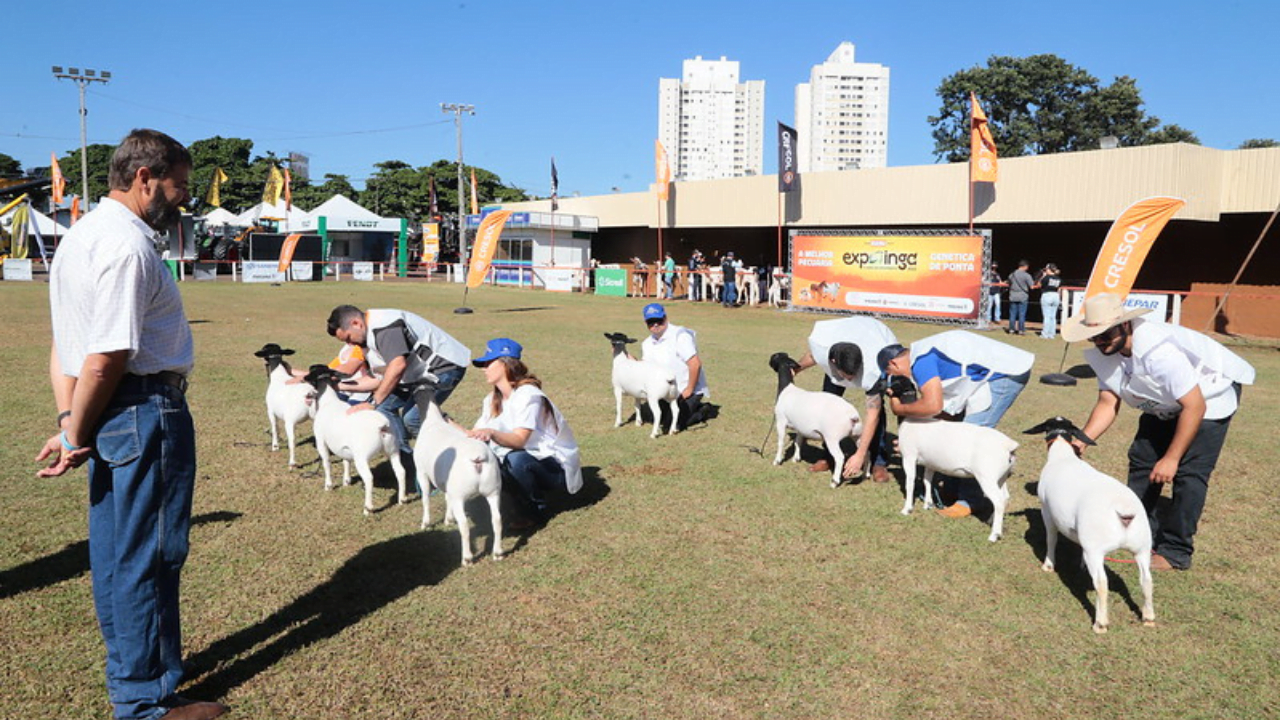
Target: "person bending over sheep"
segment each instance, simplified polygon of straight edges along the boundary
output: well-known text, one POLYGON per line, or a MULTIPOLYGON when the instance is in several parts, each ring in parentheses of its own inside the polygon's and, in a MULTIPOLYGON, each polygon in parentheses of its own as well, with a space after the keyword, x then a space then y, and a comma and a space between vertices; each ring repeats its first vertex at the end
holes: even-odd
MULTIPOLYGON (((854 477, 863 466, 869 451, 872 459, 872 479, 876 482, 886 482, 892 479, 886 467, 890 451, 884 446, 886 416, 882 409, 882 395, 874 390, 879 376, 877 368, 867 360, 876 357, 882 348, 898 343, 889 327, 874 318, 856 316, 816 322, 808 340, 809 350, 797 361, 801 370, 818 365, 824 370, 823 391, 843 397, 846 388, 861 388, 866 394, 862 434, 857 443, 857 450, 845 463, 842 475, 846 478, 854 477)), ((813 472, 831 471, 829 455, 810 467, 813 472)))
MULTIPOLYGON (((650 335, 642 343, 643 360, 667 367, 675 373, 677 379, 680 430, 709 418, 711 406, 704 402, 709 396, 705 371, 696 344, 696 334, 693 330, 670 323, 662 305, 657 303, 650 303, 643 308, 643 316, 650 335)), ((655 424, 661 424, 661 418, 654 418, 655 424)))
MULTIPOLYGON (((1211 338, 1187 329, 1137 317, 1149 311, 1145 308, 1125 312, 1121 297, 1101 292, 1085 301, 1083 311, 1064 322, 1061 335, 1068 342, 1090 339, 1093 345, 1083 355, 1098 377, 1099 398, 1082 432, 1095 440, 1109 429, 1117 416, 1121 401, 1143 412, 1130 448, 1128 486, 1142 499, 1154 538, 1153 570, 1189 569, 1193 550, 1193 537, 1206 500, 1208 483, 1239 402, 1242 384, 1253 384, 1255 368, 1211 338), (1164 483, 1172 483, 1172 502, 1162 519, 1157 517, 1158 500, 1164 483)), ((1084 452, 1084 442, 1072 441, 1079 455, 1084 452)))
MULTIPOLYGON (((583 485, 579 450, 574 434, 564 417, 541 389, 541 381, 521 362, 522 346, 512 339, 499 338, 488 342, 485 354, 472 362, 476 367, 483 368, 485 380, 494 390, 484 398, 479 419, 468 435, 488 443, 500 459, 503 476, 516 488, 526 507, 528 518, 523 527, 543 524, 548 518, 547 490, 554 490, 577 493, 583 485)), ((519 521, 508 524, 519 530, 523 525, 519 521)))
MULTIPOLYGON (((915 342, 909 350, 901 345, 891 345, 881 350, 877 359, 882 372, 888 375, 910 378, 919 389, 917 399, 909 403, 888 390, 890 409, 899 416, 949 419, 994 428, 1028 383, 1034 354, 971 332, 955 330, 937 334, 915 342)), ((958 482, 958 478, 944 478, 950 492, 958 496, 958 501, 938 512, 947 517, 964 517, 970 515, 974 504, 989 505, 974 483, 958 482)))

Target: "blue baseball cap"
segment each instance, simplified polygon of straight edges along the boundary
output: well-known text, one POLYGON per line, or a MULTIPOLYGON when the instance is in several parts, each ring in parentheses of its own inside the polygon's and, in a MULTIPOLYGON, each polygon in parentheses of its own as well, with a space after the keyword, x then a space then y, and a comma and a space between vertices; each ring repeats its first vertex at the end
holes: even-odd
POLYGON ((666 314, 663 305, 656 303, 650 303, 644 307, 643 314, 645 321, 649 320, 665 318, 666 314))
POLYGON ((903 345, 894 343, 882 348, 877 355, 877 359, 878 365, 882 373, 887 372, 887 368, 890 362, 904 353, 910 352, 903 345))
POLYGON ((489 341, 486 345, 486 351, 484 355, 471 361, 477 367, 482 367, 496 359, 503 357, 521 358, 522 346, 517 342, 508 338, 496 338, 489 341))

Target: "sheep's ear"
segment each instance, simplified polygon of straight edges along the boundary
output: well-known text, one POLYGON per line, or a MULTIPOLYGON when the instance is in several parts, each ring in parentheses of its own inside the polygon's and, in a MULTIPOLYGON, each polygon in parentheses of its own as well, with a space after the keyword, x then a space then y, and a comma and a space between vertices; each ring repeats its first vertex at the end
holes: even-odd
POLYGON ((292 349, 283 349, 280 351, 280 355, 287 356, 295 354, 295 351, 292 349))
POLYGON ((1047 432, 1048 428, 1048 421, 1039 424, 1032 428, 1023 431, 1023 434, 1035 435, 1047 432))
POLYGON ((1096 442, 1090 438, 1078 428, 1072 426, 1071 429, 1072 436, 1080 440, 1090 446, 1095 446, 1096 442))

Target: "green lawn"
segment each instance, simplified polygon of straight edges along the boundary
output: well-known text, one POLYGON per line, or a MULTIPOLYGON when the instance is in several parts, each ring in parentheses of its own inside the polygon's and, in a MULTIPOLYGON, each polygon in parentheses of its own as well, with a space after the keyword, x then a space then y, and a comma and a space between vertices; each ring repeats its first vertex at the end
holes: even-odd
MULTIPOLYGON (((474 315, 453 315, 463 291, 440 283, 315 283, 281 287, 189 282, 182 287, 198 348, 189 398, 197 425, 200 465, 183 607, 192 696, 224 698, 238 718, 608 717, 1028 717, 1259 717, 1280 715, 1280 565, 1273 481, 1279 454, 1272 419, 1280 410, 1280 355, 1272 345, 1239 348, 1258 371, 1258 385, 1248 388, 1212 484, 1193 571, 1156 576, 1157 628, 1141 627, 1134 567, 1114 566, 1111 633, 1094 636, 1091 585, 1064 547, 1057 575, 1042 573, 1043 529, 1031 485, 1045 456, 1042 441, 1026 438, 1010 486, 1012 499, 1003 540, 993 545, 977 519, 949 520, 921 511, 903 518, 900 487, 867 483, 834 489, 802 465, 772 466, 773 442, 755 454, 771 423, 775 379, 766 362, 774 350, 801 354, 815 315, 673 303, 672 320, 696 328, 719 418, 679 435, 650 440, 647 428, 615 427, 607 330, 642 336, 641 300, 484 288, 470 293, 474 315), (295 348, 299 364, 330 359, 338 345, 323 332, 329 309, 346 302, 418 311, 478 351, 488 337, 511 336, 524 344, 526 361, 570 420, 582 446, 588 487, 542 531, 502 539, 511 557, 494 563, 484 503, 474 504, 478 566, 462 569, 456 528, 419 530, 420 505, 396 506, 389 465, 377 468, 376 514, 364 518, 358 486, 324 492, 307 425, 296 471, 267 446, 263 367, 252 353, 267 341, 295 348)), ((0 361, 9 376, 0 403, 7 430, 0 462, 0 717, 108 717, 101 653, 89 589, 83 470, 61 480, 36 480, 34 455, 54 425, 46 368, 49 340, 46 284, 0 284, 5 319, 0 361)), ((1030 385, 999 428, 1011 436, 1055 413, 1083 421, 1096 395, 1088 380, 1074 389, 1030 385)), ((1128 410, 1090 458, 1101 470, 1120 475, 1137 416, 1128 410)), ((471 372, 445 408, 469 424, 486 389, 479 372, 471 372)), ((1062 341, 999 337, 1037 353, 1036 375, 1060 368, 1062 341)), ((938 326, 892 323, 904 343, 937 331, 938 326)), ((799 382, 816 390, 822 378, 811 370, 799 382)))

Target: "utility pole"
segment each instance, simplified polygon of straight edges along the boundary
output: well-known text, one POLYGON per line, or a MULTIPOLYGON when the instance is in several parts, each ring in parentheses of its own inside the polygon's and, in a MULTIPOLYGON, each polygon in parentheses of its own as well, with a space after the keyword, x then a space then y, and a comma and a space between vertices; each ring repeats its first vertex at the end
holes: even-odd
POLYGON ((62 66, 52 66, 52 71, 56 79, 70 79, 77 83, 79 90, 79 97, 82 183, 81 194, 84 199, 85 211, 89 211, 89 205, 92 197, 89 190, 87 163, 87 142, 85 94, 87 84, 91 82, 108 83, 112 77, 111 71, 97 71, 85 68, 82 73, 79 68, 67 67, 65 73, 62 66))
POLYGON ((465 203, 463 161, 462 124, 462 114, 467 113, 475 116, 475 106, 466 104, 441 103, 441 112, 454 114, 457 140, 457 176, 459 259, 465 272, 469 266, 467 262, 467 246, 465 222, 465 203))

